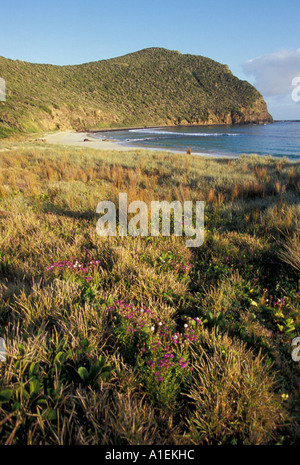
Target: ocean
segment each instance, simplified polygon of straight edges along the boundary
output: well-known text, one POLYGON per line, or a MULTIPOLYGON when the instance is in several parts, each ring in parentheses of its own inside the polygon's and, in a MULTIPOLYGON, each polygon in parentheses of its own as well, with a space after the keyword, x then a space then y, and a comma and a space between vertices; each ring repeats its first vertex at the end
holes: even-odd
POLYGON ((261 156, 270 155, 280 158, 286 157, 293 161, 300 160, 300 121, 279 121, 271 124, 259 125, 224 126, 225 125, 151 128, 105 131, 94 133, 95 137, 108 139, 123 145, 183 152, 190 148, 193 154, 221 157, 237 157, 243 154, 257 154, 261 156))

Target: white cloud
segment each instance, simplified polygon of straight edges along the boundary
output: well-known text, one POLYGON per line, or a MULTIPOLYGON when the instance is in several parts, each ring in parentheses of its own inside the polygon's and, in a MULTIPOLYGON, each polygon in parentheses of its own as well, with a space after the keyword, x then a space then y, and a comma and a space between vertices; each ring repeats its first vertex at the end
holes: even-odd
POLYGON ((251 75, 255 77, 255 87, 261 92, 264 97, 271 97, 289 94, 291 95, 294 88, 292 82, 295 77, 300 77, 300 48, 295 51, 289 51, 284 49, 270 54, 254 58, 243 64, 243 72, 247 75, 251 75))
POLYGON ((265 98, 269 111, 275 120, 300 120, 300 104, 293 101, 290 94, 286 94, 284 95, 279 95, 265 98))

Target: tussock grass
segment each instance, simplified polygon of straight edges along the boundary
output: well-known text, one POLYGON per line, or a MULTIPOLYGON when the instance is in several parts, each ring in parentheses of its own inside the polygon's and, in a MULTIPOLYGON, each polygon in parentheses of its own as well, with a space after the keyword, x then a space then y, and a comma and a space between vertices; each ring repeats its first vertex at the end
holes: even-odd
POLYGON ((204 333, 194 349, 195 371, 189 396, 193 401, 195 410, 188 422, 190 426, 195 443, 220 444, 266 444, 272 441, 273 432, 279 424, 283 425, 286 420, 284 412, 279 401, 272 393, 274 387, 272 378, 265 367, 261 356, 255 356, 239 341, 229 338, 227 334, 217 337, 215 332, 204 333))
POLYGON ((300 232, 298 228, 291 237, 287 237, 286 241, 283 246, 283 248, 279 253, 279 257, 287 263, 293 267, 299 272, 300 272, 300 232))
POLYGON ((5 151, 0 152, 0 336, 6 340, 7 357, 1 368, 0 391, 0 444, 293 444, 299 436, 299 365, 291 359, 291 339, 299 334, 299 164, 252 156, 230 161, 167 153, 141 151, 121 153, 72 148, 54 148, 6 142, 5 151), (205 240, 201 248, 187 249, 184 237, 100 238, 96 232, 96 205, 107 198, 117 204, 119 192, 128 192, 128 201, 143 200, 149 205, 152 200, 205 200, 205 240))

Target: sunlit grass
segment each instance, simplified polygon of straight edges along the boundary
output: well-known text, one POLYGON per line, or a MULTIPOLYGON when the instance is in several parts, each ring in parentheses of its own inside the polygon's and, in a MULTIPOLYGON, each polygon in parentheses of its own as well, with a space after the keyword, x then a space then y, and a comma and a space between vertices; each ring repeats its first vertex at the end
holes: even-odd
POLYGON ((0 436, 3 444, 292 444, 299 435, 299 366, 291 358, 291 341, 300 331, 299 302, 299 164, 267 157, 243 156, 236 160, 212 159, 183 154, 137 151, 123 153, 6 143, 0 154, 0 337, 6 338, 7 360, 1 367, 0 394, 0 436), (99 237, 96 232, 96 205, 107 198, 117 204, 120 191, 128 193, 128 202, 141 199, 149 205, 152 200, 203 200, 205 204, 205 240, 201 248, 187 249, 184 237, 99 237))

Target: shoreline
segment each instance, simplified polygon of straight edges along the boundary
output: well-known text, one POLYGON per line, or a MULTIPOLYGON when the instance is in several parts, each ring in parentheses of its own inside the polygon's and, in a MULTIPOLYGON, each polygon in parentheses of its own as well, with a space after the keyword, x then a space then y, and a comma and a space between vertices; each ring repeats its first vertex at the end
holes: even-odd
MULTIPOLYGON (((110 129, 112 128, 105 129, 103 128, 99 130, 81 131, 75 131, 71 129, 63 131, 47 132, 42 133, 36 141, 45 142, 48 144, 64 146, 74 146, 78 147, 91 148, 104 151, 116 151, 120 153, 125 152, 139 151, 162 152, 185 155, 188 153, 187 150, 173 148, 144 146, 142 145, 134 145, 130 144, 130 140, 119 141, 107 137, 107 133, 111 133, 112 136, 114 132, 122 130, 129 130, 129 128, 124 129, 116 128, 110 129), (101 133, 103 133, 103 137, 101 137, 101 133), (99 137, 96 137, 96 133, 99 137)), ((245 154, 243 153, 210 153, 195 150, 191 152, 191 155, 199 156, 207 158, 222 159, 236 159, 245 154)), ((290 157, 286 155, 279 156, 266 153, 266 154, 258 156, 272 156, 276 158, 286 158, 292 162, 299 162, 300 157, 290 157)), ((158 126, 148 127, 142 126, 140 127, 131 127, 130 129, 154 129, 158 128, 161 129, 164 127, 158 126)), ((250 155, 255 154, 255 152, 247 154, 250 155)))
MULTIPOLYGON (((158 151, 186 155, 186 151, 185 151, 155 147, 135 146, 126 145, 112 140, 98 138, 94 136, 95 133, 104 132, 113 132, 121 129, 106 130, 104 129, 99 131, 80 132, 76 132, 72 130, 56 132, 54 133, 47 133, 36 140, 45 142, 48 144, 57 145, 74 146, 87 148, 91 148, 99 150, 107 150, 118 151, 118 152, 142 150, 149 151, 158 151)), ((202 152, 192 152, 191 155, 193 155, 211 158, 225 158, 227 159, 238 158, 239 155, 226 156, 218 154, 210 154, 202 152)))
POLYGON ((137 148, 131 147, 124 147, 116 142, 110 140, 97 138, 90 132, 75 132, 71 130, 69 131, 62 131, 55 133, 48 133, 39 139, 44 141, 49 144, 58 145, 75 146, 87 148, 93 148, 103 150, 109 150, 124 151, 133 150, 137 148))

